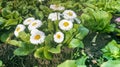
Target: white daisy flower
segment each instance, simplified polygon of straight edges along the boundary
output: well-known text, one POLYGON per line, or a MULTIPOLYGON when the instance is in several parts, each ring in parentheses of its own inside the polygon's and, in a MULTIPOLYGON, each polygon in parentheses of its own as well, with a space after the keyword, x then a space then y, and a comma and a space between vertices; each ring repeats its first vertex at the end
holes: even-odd
POLYGON ((69 30, 73 28, 73 23, 71 21, 65 20, 61 20, 59 23, 59 28, 62 30, 69 30))
POLYGON ((56 32, 54 35, 54 41, 57 43, 61 43, 64 39, 64 34, 61 32, 56 32))
POLYGON ((77 17, 76 13, 74 11, 70 10, 65 10, 63 13, 63 17, 66 19, 73 19, 77 17))
POLYGON ((35 19, 36 18, 31 17, 26 19, 23 21, 24 26, 25 25, 28 25, 32 23, 35 19))
POLYGON ((57 12, 53 13, 50 13, 48 17, 48 19, 51 19, 53 21, 60 20, 60 13, 55 13, 57 12))
POLYGON ((15 36, 18 37, 19 33, 19 32, 24 31, 25 27, 24 25, 20 24, 18 24, 14 32, 15 36))
POLYGON ((64 10, 66 8, 62 6, 57 4, 53 4, 49 6, 51 7, 50 8, 54 10, 64 10))
POLYGON ((33 44, 40 44, 44 42, 45 36, 44 32, 40 31, 35 29, 36 30, 32 30, 33 32, 31 34, 30 38, 30 42, 33 44))
POLYGON ((28 27, 29 30, 31 30, 41 27, 42 23, 40 20, 34 20, 28 27))

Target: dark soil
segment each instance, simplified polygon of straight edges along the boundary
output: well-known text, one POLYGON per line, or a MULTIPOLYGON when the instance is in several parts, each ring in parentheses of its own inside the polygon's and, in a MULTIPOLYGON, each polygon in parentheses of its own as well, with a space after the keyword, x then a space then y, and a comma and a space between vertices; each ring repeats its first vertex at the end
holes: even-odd
POLYGON ((71 58, 71 53, 73 53, 73 49, 63 47, 61 53, 62 54, 55 54, 52 60, 41 59, 37 59, 33 57, 33 54, 26 56, 15 56, 13 53, 13 52, 16 48, 16 47, 9 45, 4 44, 0 45, 0 60, 2 60, 5 65, 5 67, 35 67, 33 66, 42 67, 58 67, 56 66, 66 60, 71 58))
POLYGON ((107 43, 111 41, 112 39, 111 34, 99 33, 98 34, 96 39, 95 42, 92 42, 93 38, 95 37, 97 33, 89 33, 85 38, 83 41, 85 45, 84 52, 85 50, 85 52, 89 57, 86 62, 86 65, 89 67, 99 67, 97 64, 97 58, 98 60, 101 56, 102 58, 102 53, 101 49, 105 47, 107 43))

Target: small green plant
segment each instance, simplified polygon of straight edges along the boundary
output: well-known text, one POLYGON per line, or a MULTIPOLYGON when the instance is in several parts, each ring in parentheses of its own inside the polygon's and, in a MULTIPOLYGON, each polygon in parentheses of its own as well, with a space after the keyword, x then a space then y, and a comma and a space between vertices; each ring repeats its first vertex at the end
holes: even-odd
POLYGON ((105 47, 105 48, 102 49, 103 53, 103 57, 109 59, 107 60, 118 59, 120 58, 120 48, 119 44, 116 44, 118 43, 114 40, 112 40, 112 41, 108 43, 105 47))

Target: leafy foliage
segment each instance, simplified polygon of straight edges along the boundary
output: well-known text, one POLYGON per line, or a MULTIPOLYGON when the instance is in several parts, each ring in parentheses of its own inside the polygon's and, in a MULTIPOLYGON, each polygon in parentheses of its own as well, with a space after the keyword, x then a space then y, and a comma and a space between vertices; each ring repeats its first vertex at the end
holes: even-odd
POLYGON ((119 67, 120 65, 120 60, 110 60, 108 61, 103 63, 100 67, 119 67))
POLYGON ((67 67, 86 67, 85 62, 87 58, 88 57, 84 56, 76 60, 67 60, 56 67, 64 67, 62 66, 67 67))
POLYGON ((106 45, 108 46, 104 46, 106 47, 102 49, 103 53, 103 56, 109 60, 111 59, 115 59, 120 58, 120 48, 119 44, 117 44, 115 40, 113 40, 106 45))
MULTIPOLYGON (((35 58, 52 60, 53 54, 56 54, 61 53, 61 48, 64 46, 66 46, 73 49, 80 48, 80 49, 84 49, 84 45, 83 41, 86 36, 87 36, 89 32, 110 33, 116 33, 120 34, 120 29, 117 28, 115 23, 111 22, 111 21, 114 17, 115 14, 119 15, 120 9, 120 0, 69 0, 71 1, 65 0, 59 0, 61 1, 53 0, 46 0, 42 1, 38 0, 30 0, 32 1, 26 0, 4 0, 0 1, 0 43, 10 44, 11 45, 19 47, 14 51, 15 56, 16 55, 21 56, 25 56, 33 53, 35 58), (22 24, 26 18, 30 18, 28 17, 33 17, 38 20, 38 19, 42 21, 42 25, 38 30, 45 32, 46 38, 45 36, 45 41, 41 44, 32 44, 30 41, 31 34, 29 30, 27 25, 25 25, 26 29, 24 31, 20 32, 19 31, 19 36, 16 38, 13 34, 14 30, 15 32, 15 28, 18 24, 22 24), (60 20, 65 19, 63 13, 64 10, 73 10, 77 15, 78 16, 72 19, 68 19, 66 20, 72 21, 73 25, 72 29, 68 30, 70 31, 61 30, 59 26, 59 22, 60 20), (58 43, 54 42, 54 33, 59 32, 57 31, 61 31, 64 35, 64 41, 60 43, 58 43), (60 13, 60 14, 61 19, 59 20, 58 21, 58 16, 56 21, 51 21, 48 17, 50 13, 55 13, 53 12, 60 13), (51 3, 52 4, 58 5, 56 7, 56 9, 59 5, 65 7, 65 9, 60 11, 58 10, 52 10, 50 7, 51 3)), ((103 53, 103 58, 107 58, 107 60, 115 59, 119 59, 120 57, 120 47, 114 39, 113 41, 109 42, 106 47, 102 49, 103 53)), ((87 58, 86 56, 82 56, 82 57, 76 60, 68 60, 57 66, 60 67, 86 67, 85 62, 87 58)), ((113 67, 116 63, 116 67, 119 66, 119 60, 111 60, 113 61, 108 61, 102 64, 101 67, 109 67, 109 65, 113 67)), ((2 63, 0 60, 0 65, 1 67, 2 63)), ((95 39, 97 37, 96 35, 95 39)), ((78 51, 81 52, 81 51, 82 50, 78 51)))
MULTIPOLYGON (((84 11, 84 12, 81 16, 82 20, 84 25, 93 31, 102 31, 103 30, 110 25, 110 21, 112 17, 113 16, 109 13, 105 11, 99 10, 94 10, 90 8, 86 8, 84 11)), ((106 30, 105 32, 107 32, 106 30)))

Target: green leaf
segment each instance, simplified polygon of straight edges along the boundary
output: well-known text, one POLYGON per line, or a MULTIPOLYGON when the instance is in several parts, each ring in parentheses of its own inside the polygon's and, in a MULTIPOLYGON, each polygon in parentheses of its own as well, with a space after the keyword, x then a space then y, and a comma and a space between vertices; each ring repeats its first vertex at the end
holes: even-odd
POLYGON ((78 39, 73 38, 69 44, 69 47, 72 48, 79 47, 83 48, 84 46, 83 42, 78 39))
POLYGON ((18 11, 14 11, 13 14, 14 18, 19 18, 19 14, 18 11))
POLYGON ((0 67, 1 67, 3 63, 0 59, 0 67))
POLYGON ((55 47, 57 48, 50 48, 48 51, 52 53, 60 53, 61 52, 61 48, 62 44, 60 44, 55 47))
POLYGON ((26 44, 22 44, 22 46, 18 48, 14 51, 14 54, 20 56, 24 56, 29 54, 33 52, 34 48, 34 45, 26 44))
POLYGON ((75 60, 66 60, 66 61, 58 65, 57 67, 77 67, 76 63, 75 65, 75 60))
POLYGON ((5 23, 6 20, 2 17, 0 17, 0 25, 4 23, 5 23))
POLYGON ((45 58, 51 60, 52 58, 52 54, 49 52, 47 47, 45 47, 44 50, 44 54, 45 58))
POLYGON ((23 31, 21 32, 20 32, 18 37, 25 42, 30 43, 30 39, 29 41, 30 37, 30 34, 28 34, 23 31))
POLYGON ((88 57, 86 56, 82 56, 82 57, 76 60, 76 63, 77 67, 87 67, 85 64, 85 62, 88 57))
POLYGON ((81 25, 79 28, 79 32, 75 37, 81 40, 89 33, 89 30, 83 26, 81 25))
POLYGON ((8 15, 11 16, 9 15, 11 12, 9 9, 5 8, 3 9, 2 10, 2 15, 3 17, 7 17, 8 15))
POLYGON ((15 19, 11 19, 7 20, 4 26, 6 27, 7 26, 15 25, 19 22, 15 19))
POLYGON ((10 34, 7 32, 5 33, 3 33, 0 38, 0 39, 2 42, 6 42, 6 41, 8 38, 10 34))
POLYGON ((39 59, 45 58, 44 53, 44 47, 40 47, 42 48, 38 48, 34 53, 34 57, 37 58, 41 58, 39 59))
POLYGON ((120 60, 110 60, 106 62, 104 62, 103 65, 102 63, 100 67, 120 67, 120 60))
POLYGON ((116 25, 115 24, 111 24, 107 26, 104 31, 110 33, 110 32, 114 32, 115 30, 116 25))
POLYGON ((55 31, 54 30, 54 23, 50 21, 48 21, 48 30, 51 32, 55 31))
POLYGON ((12 40, 10 40, 6 43, 16 46, 21 47, 22 45, 22 41, 12 40))

